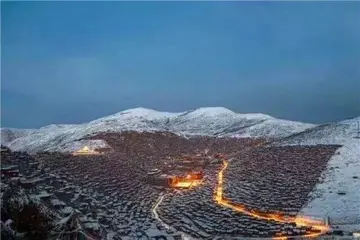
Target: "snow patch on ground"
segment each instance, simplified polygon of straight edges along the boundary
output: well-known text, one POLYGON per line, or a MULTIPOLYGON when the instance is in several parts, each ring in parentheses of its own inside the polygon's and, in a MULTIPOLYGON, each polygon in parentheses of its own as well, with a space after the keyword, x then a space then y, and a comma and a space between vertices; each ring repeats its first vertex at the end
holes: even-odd
POLYGON ((360 139, 349 139, 334 155, 329 161, 326 171, 323 174, 323 181, 317 185, 312 193, 313 200, 311 201, 302 209, 301 214, 308 215, 324 216, 329 216, 331 220, 334 224, 351 224, 360 223, 360 139), (345 195, 339 195, 339 193, 345 193, 345 195))

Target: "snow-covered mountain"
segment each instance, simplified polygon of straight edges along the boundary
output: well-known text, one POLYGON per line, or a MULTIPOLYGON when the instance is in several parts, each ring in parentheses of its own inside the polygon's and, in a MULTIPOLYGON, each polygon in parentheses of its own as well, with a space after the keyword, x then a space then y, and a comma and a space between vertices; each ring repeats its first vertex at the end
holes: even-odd
POLYGON ((310 194, 311 199, 301 210, 300 215, 330 217, 333 224, 341 224, 339 229, 346 229, 347 224, 359 224, 360 208, 359 195, 360 189, 359 179, 360 165, 360 138, 357 138, 357 125, 360 121, 360 117, 358 117, 338 122, 320 125, 292 135, 279 140, 274 144, 279 145, 304 145, 333 144, 342 145, 328 162, 326 170, 322 174, 321 180, 316 186, 310 194))
POLYGON ((342 145, 332 157, 329 161, 326 169, 322 174, 321 180, 316 186, 310 195, 312 199, 301 209, 301 214, 317 216, 329 216, 334 224, 340 224, 340 229, 350 226, 345 224, 359 224, 360 210, 360 201, 359 203, 360 193, 359 175, 360 169, 360 138, 357 138, 357 125, 360 121, 360 117, 343 121, 321 125, 283 139, 278 142, 281 145, 305 145, 328 144, 337 144, 342 145))
POLYGON ((24 129, 6 128, 1 128, 0 139, 1 137, 1 144, 5 144, 12 141, 16 139, 27 135, 36 130, 32 129, 24 129))
POLYGON ((102 118, 87 123, 71 125, 49 125, 36 130, 32 130, 29 134, 8 139, 4 144, 14 150, 20 150, 32 152, 44 150, 53 151, 65 150, 71 148, 74 141, 88 135, 106 131, 119 132, 127 130, 142 131, 168 131, 182 135, 201 135, 235 137, 257 137, 280 138, 304 131, 316 125, 310 124, 283 120, 274 118, 268 115, 258 113, 252 114, 241 114, 222 107, 207 107, 180 113, 173 113, 161 112, 149 109, 142 108, 138 108, 127 110, 102 118))
POLYGON ((327 144, 336 144, 343 145, 348 142, 348 140, 352 139, 357 136, 357 123, 360 122, 360 116, 355 118, 349 119, 343 121, 321 125, 317 126, 313 128, 310 128, 302 132, 297 133, 280 140, 280 144, 285 145, 304 145, 327 144))

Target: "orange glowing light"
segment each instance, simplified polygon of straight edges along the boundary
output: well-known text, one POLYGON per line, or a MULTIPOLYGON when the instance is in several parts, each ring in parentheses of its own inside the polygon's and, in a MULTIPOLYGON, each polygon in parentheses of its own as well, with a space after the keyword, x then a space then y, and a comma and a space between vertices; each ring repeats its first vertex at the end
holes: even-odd
POLYGON ((174 176, 171 181, 171 186, 175 188, 192 188, 201 184, 202 183, 203 173, 201 172, 191 172, 184 177, 174 176))
POLYGON ((201 179, 197 179, 195 178, 190 174, 185 177, 173 177, 173 180, 171 186, 175 188, 191 188, 197 186, 201 184, 201 179))
MULTIPOLYGON (((326 233, 330 231, 330 228, 321 221, 315 220, 305 216, 291 217, 285 216, 281 214, 267 213, 258 212, 253 210, 249 210, 244 206, 237 204, 231 203, 230 201, 223 197, 223 173, 228 166, 229 162, 224 160, 222 169, 218 172, 218 184, 214 195, 214 199, 218 204, 231 209, 253 217, 258 219, 267 220, 274 220, 281 223, 286 223, 295 222, 298 227, 305 226, 311 227, 315 230, 319 231, 318 233, 314 233, 303 235, 302 237, 310 238, 317 237, 326 233)), ((272 238, 277 240, 288 239, 284 235, 279 237, 272 238)))
POLYGON ((185 181, 181 182, 178 182, 174 183, 173 187, 180 188, 189 188, 192 184, 192 182, 190 181, 187 182, 185 181))
POLYGON ((192 188, 201 184, 202 181, 200 180, 195 180, 183 179, 179 179, 173 183, 172 186, 172 187, 177 188, 192 188))
POLYGON ((73 155, 95 155, 100 154, 100 153, 94 150, 89 148, 88 146, 84 146, 83 148, 75 152, 73 152, 73 155))

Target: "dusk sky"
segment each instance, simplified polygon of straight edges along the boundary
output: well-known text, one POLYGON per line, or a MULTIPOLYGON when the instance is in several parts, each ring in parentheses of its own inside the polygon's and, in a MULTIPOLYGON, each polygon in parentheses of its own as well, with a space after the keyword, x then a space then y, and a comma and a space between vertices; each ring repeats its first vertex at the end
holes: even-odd
POLYGON ((260 112, 281 118, 316 123, 335 121, 360 115, 360 2, 170 2, 1 2, 1 127, 35 128, 50 124, 71 123, 81 123, 130 108, 143 107, 164 111, 177 112, 205 106, 222 106, 241 113, 260 112))

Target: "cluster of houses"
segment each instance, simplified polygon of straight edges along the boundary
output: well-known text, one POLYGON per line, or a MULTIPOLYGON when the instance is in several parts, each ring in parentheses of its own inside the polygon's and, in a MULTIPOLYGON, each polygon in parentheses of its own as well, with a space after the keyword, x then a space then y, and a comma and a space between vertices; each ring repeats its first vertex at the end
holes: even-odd
MULTIPOLYGON (((170 240, 179 239, 179 235, 175 232, 169 233, 166 229, 162 229, 157 223, 153 216, 151 209, 160 194, 159 190, 153 188, 142 180, 143 175, 137 166, 130 163, 122 155, 112 151, 110 154, 85 154, 81 155, 50 153, 40 153, 35 156, 40 160, 48 170, 48 172, 58 177, 58 184, 55 188, 54 193, 58 198, 60 202, 56 203, 61 211, 70 212, 70 207, 78 210, 87 218, 79 218, 84 228, 102 229, 110 239, 166 239, 170 240)), ((90 235, 94 236, 93 231, 90 235)))
POLYGON ((326 167, 328 161, 339 146, 335 145, 321 146, 294 146, 272 147, 264 147, 242 153, 236 161, 232 162, 225 174, 225 186, 228 190, 224 192, 224 197, 231 199, 235 202, 240 202, 252 209, 261 209, 268 212, 280 212, 295 216, 302 207, 308 200, 308 195, 315 186, 322 172, 326 167))
MULTIPOLYGON (((103 133, 90 137, 94 139, 104 139, 112 151, 103 151, 91 147, 83 146, 69 154, 44 152, 31 156, 24 153, 12 152, 8 149, 2 148, 1 178, 18 184, 31 195, 39 199, 62 217, 53 233, 56 238, 65 239, 74 236, 70 235, 59 236, 60 232, 72 232, 76 225, 81 227, 81 233, 85 239, 123 239, 178 240, 182 238, 180 232, 186 233, 196 239, 210 239, 215 236, 272 237, 281 235, 296 236, 311 232, 309 228, 298 228, 291 223, 285 224, 274 221, 261 220, 231 210, 218 205, 214 199, 214 191, 217 185, 217 174, 222 166, 222 159, 241 150, 259 144, 262 140, 197 137, 186 139, 174 134, 126 132, 122 133, 103 133), (164 196, 157 207, 156 215, 153 210, 160 196, 164 196), (172 229, 164 228, 164 224, 170 225, 172 229)), ((224 196, 231 201, 245 204, 250 208, 268 210, 273 209, 290 213, 296 213, 312 187, 319 173, 337 147, 325 147, 321 149, 281 149, 264 148, 242 153, 225 173, 224 196)))
MULTIPOLYGON (((103 239, 106 237, 106 233, 97 220, 89 218, 84 210, 82 203, 76 203, 69 201, 63 201, 66 194, 82 194, 81 188, 73 188, 71 183, 67 181, 66 176, 55 174, 50 172, 50 168, 45 166, 44 164, 35 157, 29 155, 23 152, 13 152, 9 149, 2 146, 1 149, 1 158, 2 162, 1 167, 1 180, 2 184, 19 187, 24 190, 27 196, 35 201, 39 201, 57 216, 60 218, 56 219, 52 219, 56 222, 62 222, 63 220, 71 215, 76 218, 78 222, 82 227, 82 233, 86 239, 103 239), (73 192, 69 193, 72 188, 73 192)), ((50 238, 59 239, 68 239, 68 235, 59 236, 59 232, 52 232, 50 234, 50 238)))

